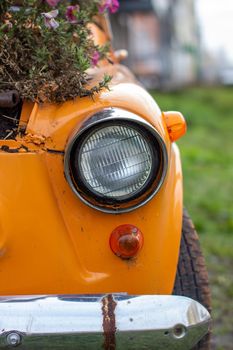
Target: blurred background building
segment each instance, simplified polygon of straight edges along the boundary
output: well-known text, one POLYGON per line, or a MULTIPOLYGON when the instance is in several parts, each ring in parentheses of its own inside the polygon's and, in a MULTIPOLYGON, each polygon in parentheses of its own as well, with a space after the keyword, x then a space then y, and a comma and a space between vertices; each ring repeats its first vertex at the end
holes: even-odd
POLYGON ((116 49, 124 49, 128 50, 129 55, 125 63, 132 69, 139 79, 149 88, 172 88, 195 83, 199 77, 200 67, 199 63, 200 49, 200 45, 196 13, 194 4, 195 0, 120 0, 120 12, 112 17, 112 24, 114 36, 114 45, 116 49))

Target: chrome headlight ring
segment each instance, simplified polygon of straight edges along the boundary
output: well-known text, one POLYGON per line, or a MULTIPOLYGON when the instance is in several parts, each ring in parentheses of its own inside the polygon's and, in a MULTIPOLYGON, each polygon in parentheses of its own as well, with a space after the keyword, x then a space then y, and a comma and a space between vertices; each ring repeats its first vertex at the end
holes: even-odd
POLYGON ((142 118, 128 111, 118 108, 106 108, 95 114, 85 121, 83 125, 68 143, 65 155, 64 165, 66 178, 73 191, 84 203, 93 208, 106 213, 120 213, 129 212, 144 205, 158 192, 162 185, 166 176, 168 164, 168 158, 166 146, 162 138, 156 129, 149 123, 142 118))

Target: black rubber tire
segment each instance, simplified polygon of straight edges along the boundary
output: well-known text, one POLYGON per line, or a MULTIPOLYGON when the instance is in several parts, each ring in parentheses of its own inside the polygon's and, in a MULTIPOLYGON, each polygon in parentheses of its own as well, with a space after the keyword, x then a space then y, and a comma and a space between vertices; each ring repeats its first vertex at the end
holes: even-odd
MULTIPOLYGON (((173 293, 175 295, 182 295, 193 299, 199 302, 207 308, 210 313, 211 311, 211 298, 207 271, 204 257, 203 256, 201 250, 198 236, 194 226, 186 210, 183 211, 183 224, 179 259, 175 283, 173 293)), ((211 349, 210 338, 210 332, 192 350, 207 350, 211 349)))

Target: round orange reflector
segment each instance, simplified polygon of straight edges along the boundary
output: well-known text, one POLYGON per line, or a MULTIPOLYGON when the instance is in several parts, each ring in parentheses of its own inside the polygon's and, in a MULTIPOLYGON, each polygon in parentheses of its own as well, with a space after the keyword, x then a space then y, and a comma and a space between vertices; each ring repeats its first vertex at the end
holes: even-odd
POLYGON ((112 233, 110 237, 110 246, 113 252, 119 257, 123 259, 129 259, 135 257, 141 249, 143 245, 143 237, 142 233, 138 228, 133 225, 127 224, 119 226, 112 232, 112 233))

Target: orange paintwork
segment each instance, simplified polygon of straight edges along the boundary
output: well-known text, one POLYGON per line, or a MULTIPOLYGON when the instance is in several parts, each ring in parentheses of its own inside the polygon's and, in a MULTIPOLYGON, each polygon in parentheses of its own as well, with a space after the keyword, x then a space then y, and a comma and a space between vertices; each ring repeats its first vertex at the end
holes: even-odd
POLYGON ((34 102, 26 102, 28 103, 24 103, 22 107, 21 115, 20 120, 20 127, 22 128, 26 127, 27 124, 30 116, 32 112, 33 108, 34 107, 35 109, 35 105, 32 103, 34 102))
POLYGON ((28 122, 25 136, 18 136, 16 141, 0 140, 0 295, 37 294, 50 294, 126 292, 132 294, 170 294, 173 288, 179 252, 182 211, 182 174, 178 147, 171 143, 164 119, 159 108, 151 96, 142 88, 136 84, 131 74, 123 67, 115 65, 99 69, 94 72, 97 78, 107 71, 114 76, 110 91, 104 91, 93 99, 83 98, 57 105, 34 106, 33 110, 24 106, 23 121, 28 122), (85 205, 72 191, 64 176, 63 159, 67 141, 90 115, 106 107, 119 107, 134 112, 149 121, 158 131, 163 138, 167 147, 169 160, 168 174, 160 191, 150 202, 141 208, 126 214, 116 215, 102 213, 85 205), (114 255, 109 246, 109 239, 112 231, 118 226, 124 224, 136 225, 143 234, 144 243, 139 255, 132 261, 123 260, 114 255))

